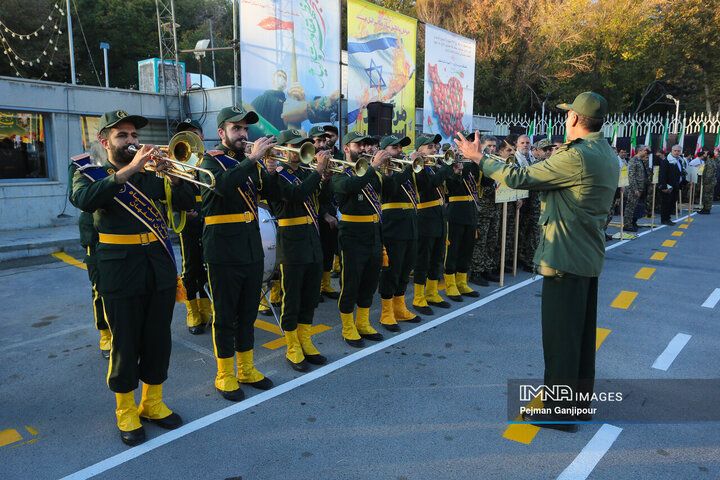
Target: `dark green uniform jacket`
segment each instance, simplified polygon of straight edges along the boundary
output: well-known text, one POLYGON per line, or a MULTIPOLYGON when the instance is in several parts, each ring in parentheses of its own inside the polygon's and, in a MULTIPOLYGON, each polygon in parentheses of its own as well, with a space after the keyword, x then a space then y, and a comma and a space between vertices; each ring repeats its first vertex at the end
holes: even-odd
MULTIPOLYGON (((161 242, 157 241, 146 245, 123 245, 99 243, 97 249, 99 277, 97 288, 104 298, 133 296, 147 293, 149 286, 159 290, 175 287, 177 271, 161 242)), ((115 183, 115 166, 106 161, 102 167, 90 168, 104 168, 110 174, 104 179, 94 182, 78 171, 74 174, 72 194, 72 203, 85 211, 93 212, 95 229, 102 234, 136 234, 148 232, 148 228, 113 198, 124 186, 115 183)), ((152 201, 166 200, 165 180, 157 177, 154 172, 141 172, 133 175, 128 181, 152 201)), ((194 195, 189 185, 183 182, 180 186, 171 186, 173 206, 180 211, 192 208, 194 203, 194 195)))
POLYGON ((383 237, 387 239, 404 240, 409 240, 417 238, 417 216, 409 195, 402 186, 408 179, 412 183, 412 187, 417 192, 411 167, 407 166, 400 172, 394 173, 391 179, 392 187, 392 191, 383 195, 382 200, 383 207, 382 226, 383 237), (392 204, 404 204, 403 208, 388 208, 392 204))
POLYGON ((607 141, 600 132, 593 132, 566 144, 558 149, 548 160, 525 167, 504 164, 496 161, 482 160, 481 165, 483 173, 498 181, 505 182, 510 188, 542 191, 542 213, 538 222, 542 227, 542 236, 534 258, 534 264, 581 276, 596 277, 601 273, 605 251, 605 240, 603 230, 618 182, 619 170, 617 159, 607 141))
MULTIPOLYGON (((332 178, 332 185, 341 215, 376 215, 375 210, 362 192, 363 187, 368 184, 372 185, 378 195, 391 194, 393 190, 393 185, 391 179, 380 173, 370 166, 364 176, 349 176, 345 174, 335 174, 332 178)), ((354 241, 366 245, 375 245, 379 248, 382 244, 381 237, 381 225, 378 218, 378 223, 359 223, 342 221, 342 217, 339 226, 339 234, 343 236, 352 237, 354 241)))
POLYGON ((310 171, 302 168, 295 170, 288 164, 281 163, 282 168, 297 177, 303 183, 297 184, 291 183, 279 173, 277 183, 281 200, 271 202, 271 207, 280 224, 277 231, 277 262, 283 264, 299 264, 318 263, 322 261, 322 252, 318 230, 313 222, 289 226, 282 226, 282 220, 297 218, 308 217, 309 213, 304 203, 308 196, 317 216, 318 196, 320 192, 321 175, 315 170, 310 171))
POLYGON ((444 225, 446 221, 445 214, 445 209, 443 205, 441 193, 444 188, 444 183, 453 173, 453 167, 450 165, 445 165, 437 170, 431 167, 426 167, 419 173, 415 174, 415 181, 417 185, 421 207, 424 203, 440 201, 440 205, 424 208, 418 208, 417 219, 418 217, 418 235, 422 237, 443 237, 445 233, 444 225))
MULTIPOLYGON (((277 199, 277 175, 269 175, 263 166, 246 158, 241 159, 239 163, 225 170, 213 155, 206 153, 199 166, 213 172, 216 181, 215 190, 201 187, 203 217, 207 220, 203 237, 204 258, 207 263, 226 264, 248 264, 262 261, 264 257, 258 222, 257 221, 210 224, 208 217, 217 215, 240 214, 252 211, 237 188, 249 177, 262 197, 269 200, 277 199)), ((215 147, 225 155, 233 157, 234 153, 222 144, 215 147)), ((201 172, 200 179, 206 182, 210 179, 201 172)))
POLYGON ((465 163, 463 167, 462 176, 458 175, 452 175, 448 177, 446 184, 448 191, 448 195, 447 216, 448 222, 464 225, 476 225, 478 218, 477 206, 473 200, 465 201, 452 201, 451 197, 460 196, 469 196, 470 193, 463 180, 471 174, 475 179, 477 184, 480 180, 480 171, 476 163, 465 163))

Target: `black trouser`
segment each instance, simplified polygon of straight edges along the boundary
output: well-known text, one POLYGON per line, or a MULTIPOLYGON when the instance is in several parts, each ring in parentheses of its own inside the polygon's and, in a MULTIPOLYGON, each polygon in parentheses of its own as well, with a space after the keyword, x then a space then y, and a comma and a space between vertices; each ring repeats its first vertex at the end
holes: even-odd
MULTIPOLYGON (((548 386, 557 385, 568 385, 574 390, 592 395, 595 371, 598 277, 581 277, 567 274, 562 277, 547 277, 543 278, 542 297, 542 337, 545 367, 544 384, 548 386)), ((561 406, 565 407, 573 405, 545 402, 545 407, 561 406)), ((578 406, 586 407, 591 402, 580 402, 578 406)))
POLYGON ((264 267, 263 260, 253 263, 240 265, 224 264, 207 264, 208 277, 213 304, 213 338, 216 358, 232 358, 236 352, 243 352, 253 349, 254 343, 254 324, 258 311, 264 267))
POLYGON ((377 245, 371 245, 363 244, 351 237, 341 235, 338 240, 341 256, 342 268, 341 279, 342 287, 338 303, 340 313, 353 313, 355 306, 369 308, 372 303, 373 296, 377 288, 382 262, 382 249, 377 245))
POLYGON ((396 296, 404 296, 406 291, 410 273, 415 266, 416 261, 417 243, 416 239, 403 240, 397 239, 385 238, 385 246, 388 258, 388 266, 382 268, 379 281, 379 292, 382 299, 390 299, 396 296))
POLYGON ((201 233, 194 228, 187 231, 183 231, 180 235, 181 248, 183 263, 182 280, 186 290, 188 300, 192 300, 198 297, 207 298, 207 294, 204 289, 204 286, 207 281, 207 272, 205 268, 203 256, 202 237, 201 233))
POLYGON ((476 229, 476 225, 466 225, 448 222, 448 232, 446 246, 446 251, 444 268, 446 274, 465 273, 468 271, 471 262, 474 244, 476 229))
POLYGON ((85 263, 87 267, 88 275, 91 285, 91 292, 94 316, 95 320, 95 325, 98 330, 108 329, 107 322, 101 296, 97 290, 98 273, 97 264, 95 258, 95 247, 89 245, 86 249, 85 263))
POLYGON ((666 221, 670 220, 671 215, 675 208, 675 205, 678 199, 679 189, 673 188, 669 193, 661 192, 661 221, 666 221))
POLYGON ((338 233, 337 229, 332 229, 326 221, 321 218, 319 221, 320 237, 323 259, 322 267, 323 271, 327 272, 331 271, 334 262, 334 258, 338 250, 338 238, 337 240, 338 233))
POLYGON ((280 264, 282 291, 281 326, 284 331, 292 331, 297 329, 298 323, 312 325, 313 315, 318 303, 318 292, 320 287, 322 272, 322 264, 318 262, 306 264, 280 264))
POLYGON ((150 292, 144 295, 116 298, 103 298, 104 307, 112 337, 112 345, 107 382, 111 391, 118 393, 128 393, 138 388, 138 380, 151 385, 157 385, 166 381, 171 349, 171 332, 170 328, 175 300, 175 287, 165 290, 150 292))
POLYGON ((446 239, 443 237, 428 237, 420 236, 418 240, 417 258, 414 270, 414 275, 413 279, 415 284, 425 285, 427 279, 434 280, 438 280, 441 278, 443 266, 445 258, 445 245, 446 239))

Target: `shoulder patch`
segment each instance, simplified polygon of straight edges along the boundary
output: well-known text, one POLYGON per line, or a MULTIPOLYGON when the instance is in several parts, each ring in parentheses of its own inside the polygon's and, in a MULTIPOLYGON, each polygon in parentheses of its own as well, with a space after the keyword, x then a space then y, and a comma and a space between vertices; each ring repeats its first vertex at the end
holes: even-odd
POLYGON ((78 161, 90 157, 90 154, 88 153, 85 153, 71 157, 71 160, 74 161, 78 161))
POLYGON ((224 153, 224 152, 220 150, 209 150, 205 152, 210 156, 214 156, 223 155, 224 153))
POLYGON ((102 168, 101 166, 92 164, 85 164, 87 165, 83 165, 78 168, 78 171, 82 171, 91 169, 95 169, 102 168))

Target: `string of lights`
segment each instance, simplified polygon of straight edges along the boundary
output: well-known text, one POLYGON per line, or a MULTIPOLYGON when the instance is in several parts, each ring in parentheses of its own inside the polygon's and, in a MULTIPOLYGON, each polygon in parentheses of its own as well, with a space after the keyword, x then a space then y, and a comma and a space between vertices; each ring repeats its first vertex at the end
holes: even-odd
POLYGON ((0 48, 18 77, 24 77, 18 67, 26 66, 28 67, 39 66, 47 60, 46 68, 41 77, 44 78, 48 76, 48 72, 53 65, 53 61, 55 54, 58 50, 58 41, 63 32, 61 28, 61 22, 66 13, 55 3, 52 10, 45 20, 42 25, 32 32, 25 34, 14 31, 9 27, 0 19, 0 48), (46 45, 37 56, 29 57, 23 54, 23 49, 11 46, 10 39, 15 39, 21 41, 28 41, 40 36, 40 32, 49 32, 50 34, 46 45))

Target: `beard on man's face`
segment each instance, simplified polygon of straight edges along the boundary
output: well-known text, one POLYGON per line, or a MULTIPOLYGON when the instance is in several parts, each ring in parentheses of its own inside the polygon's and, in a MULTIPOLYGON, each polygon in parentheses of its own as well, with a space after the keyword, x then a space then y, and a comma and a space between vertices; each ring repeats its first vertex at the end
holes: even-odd
POLYGON ((135 153, 128 151, 129 145, 123 147, 119 147, 110 142, 109 145, 109 150, 111 151, 113 159, 117 162, 126 165, 130 163, 134 159, 135 153))

